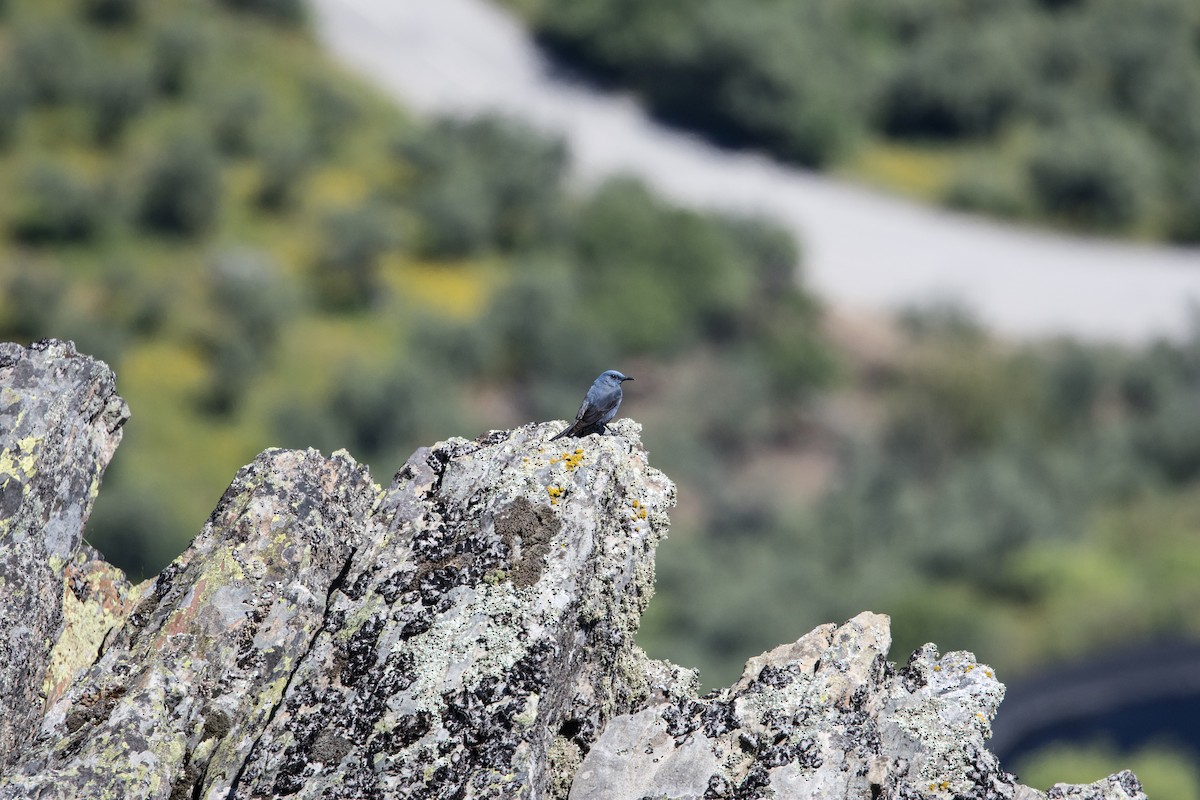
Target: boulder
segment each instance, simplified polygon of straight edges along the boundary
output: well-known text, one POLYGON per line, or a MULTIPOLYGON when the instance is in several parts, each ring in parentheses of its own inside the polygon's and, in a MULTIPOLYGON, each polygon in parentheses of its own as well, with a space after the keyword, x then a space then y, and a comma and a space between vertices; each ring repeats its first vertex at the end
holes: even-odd
POLYGON ((239 472, 195 540, 157 579, 135 587, 80 541, 80 531, 127 413, 106 366, 78 355, 68 343, 0 348, 0 584, 13 599, 0 612, 11 657, 2 665, 4 706, 0 798, 574 798, 1144 798, 1131 773, 1046 794, 1018 785, 984 746, 1004 686, 968 652, 940 654, 928 644, 899 669, 888 661, 888 617, 864 612, 841 626, 827 625, 750 661, 735 686, 699 697, 695 672, 647 657, 634 640, 653 587, 655 547, 666 534, 675 488, 648 460, 637 423, 619 419, 604 436, 550 443, 561 423, 532 424, 418 449, 384 489, 346 452, 267 450, 239 472))

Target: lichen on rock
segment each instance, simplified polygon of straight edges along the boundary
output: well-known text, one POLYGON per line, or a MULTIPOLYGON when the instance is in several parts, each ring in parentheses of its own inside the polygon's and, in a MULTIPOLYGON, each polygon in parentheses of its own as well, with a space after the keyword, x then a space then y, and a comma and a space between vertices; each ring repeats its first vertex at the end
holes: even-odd
POLYGON ((83 527, 91 511, 101 477, 121 437, 129 410, 115 390, 115 376, 105 363, 77 353, 73 344, 49 339, 27 348, 11 343, 0 343, 0 598, 0 696, 5 713, 0 714, 0 772, 13 763, 38 721, 44 705, 43 683, 53 650, 62 633, 64 585, 71 577, 65 572, 81 548, 83 527))
MULTIPOLYGON (((267 450, 240 471, 192 545, 151 583, 134 588, 95 554, 60 533, 30 547, 47 529, 30 524, 26 488, 45 475, 42 511, 59 490, 61 505, 86 508, 124 416, 106 368, 85 358, 100 381, 92 394, 91 463, 68 464, 72 438, 51 429, 78 424, 79 413, 59 413, 0 380, 1 413, 21 421, 21 436, 5 436, 0 458, 20 520, 21 562, 0 558, 0 580, 12 581, 13 564, 38 561, 47 646, 22 685, 4 684, 27 714, 10 725, 8 759, 0 772, 0 798, 528 798, 989 797, 1018 799, 1056 797, 1017 785, 983 746, 1004 687, 969 654, 920 649, 902 669, 888 663, 888 618, 866 612, 841 626, 827 625, 750 661, 735 686, 699 697, 695 672, 646 657, 634 640, 653 587, 655 548, 667 531, 675 487, 649 463, 637 423, 624 419, 564 450, 547 441, 561 424, 532 424, 471 439, 455 438, 415 451, 385 489, 346 452, 267 450), (86 479, 54 479, 56 472, 80 469, 86 479)), ((82 366, 72 348, 58 342, 40 350, 0 349, 0 372, 21 363, 24 385, 48 384, 82 366)), ((1126 773, 1077 790, 1092 798, 1141 798, 1135 777, 1126 773)), ((10 614, 0 618, 10 636, 21 624, 10 614)))

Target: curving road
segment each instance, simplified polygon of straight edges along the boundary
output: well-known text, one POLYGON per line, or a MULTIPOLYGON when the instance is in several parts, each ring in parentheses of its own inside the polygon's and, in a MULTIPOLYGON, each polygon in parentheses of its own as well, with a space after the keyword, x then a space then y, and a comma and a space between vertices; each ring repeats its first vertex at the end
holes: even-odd
POLYGON ((319 38, 339 58, 421 113, 503 111, 566 138, 581 176, 588 181, 617 171, 636 174, 667 196, 693 206, 766 213, 798 234, 806 251, 806 281, 830 303, 847 309, 886 310, 936 299, 958 300, 997 332, 1020 337, 1066 334, 1094 340, 1142 341, 1158 335, 1179 335, 1189 330, 1192 304, 1200 304, 1200 250, 1111 242, 1018 228, 914 204, 776 163, 756 154, 725 151, 649 120, 629 97, 602 93, 557 77, 513 15, 484 0, 313 0, 319 38))

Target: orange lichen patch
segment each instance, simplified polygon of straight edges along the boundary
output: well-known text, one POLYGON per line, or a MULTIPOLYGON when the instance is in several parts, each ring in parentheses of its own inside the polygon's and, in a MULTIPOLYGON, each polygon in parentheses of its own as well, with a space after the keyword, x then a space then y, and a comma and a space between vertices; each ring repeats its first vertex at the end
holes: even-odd
POLYGON ((560 497, 564 494, 565 490, 563 488, 555 486, 547 486, 547 492, 553 505, 557 505, 560 497))
POLYGON ((572 452, 566 452, 556 457, 550 458, 550 465, 561 463, 569 470, 573 470, 579 466, 584 457, 584 450, 581 448, 577 448, 572 452))

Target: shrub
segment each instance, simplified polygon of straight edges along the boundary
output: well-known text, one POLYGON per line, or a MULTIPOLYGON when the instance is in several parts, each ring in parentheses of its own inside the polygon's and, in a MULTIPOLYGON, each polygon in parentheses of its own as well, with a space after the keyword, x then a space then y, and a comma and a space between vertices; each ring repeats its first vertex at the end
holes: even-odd
POLYGON ((327 155, 333 153, 346 132, 352 129, 361 114, 358 102, 348 91, 330 80, 321 78, 311 78, 305 83, 304 90, 305 101, 308 109, 311 126, 309 133, 313 146, 320 154, 327 155))
POLYGON ((173 18, 154 32, 151 46, 150 69, 150 81, 157 92, 168 97, 178 97, 184 94, 190 86, 198 65, 204 56, 205 44, 202 32, 198 28, 195 20, 173 18))
POLYGON ((100 70, 86 82, 85 101, 90 108, 92 116, 92 135, 97 144, 105 146, 115 143, 120 137, 127 126, 144 108, 149 98, 150 85, 142 67, 131 65, 120 65, 100 70))
POLYGON ((441 427, 456 415, 453 390, 441 380, 433 365, 402 365, 382 374, 366 369, 350 371, 339 380, 328 407, 344 415, 350 434, 348 446, 368 460, 377 463, 391 460, 391 464, 379 465, 384 469, 397 467, 406 455, 422 441, 433 441, 446 436, 448 431, 441 427))
POLYGON ((1158 189, 1157 164, 1145 141, 1134 132, 1106 117, 1098 116, 1091 119, 1079 118, 1043 132, 1028 157, 1026 167, 1035 199, 1043 211, 1053 217, 1087 228, 1112 230, 1128 227, 1144 215, 1158 189))
POLYGON ((1196 410, 1199 398, 1195 392, 1177 391, 1162 403, 1153 416, 1134 428, 1134 449, 1146 463, 1150 465, 1171 484, 1180 485, 1192 482, 1200 473, 1200 425, 1196 425, 1196 410))
POLYGON ((53 335, 54 325, 69 286, 56 265, 18 263, 14 272, 3 282, 3 291, 0 295, 0 325, 5 339, 23 342, 30 342, 53 335))
POLYGON ((721 341, 737 333, 740 326, 739 314, 753 299, 755 288, 754 270, 740 261, 734 238, 717 218, 667 205, 651 195, 639 182, 617 178, 603 185, 578 212, 573 245, 580 261, 579 288, 589 300, 587 312, 597 324, 610 325, 617 343, 627 352, 667 352, 699 336, 721 341))
POLYGON ((593 324, 592 320, 578 312, 580 296, 571 272, 560 263, 524 259, 514 264, 512 283, 496 292, 480 327, 492 333, 488 362, 496 377, 513 379, 525 383, 540 374, 574 375, 580 370, 580 364, 607 362, 614 351, 609 341, 609 331, 593 324))
POLYGON ((427 313, 419 313, 411 320, 409 349, 415 360, 424 363, 438 365, 449 374, 459 379, 474 380, 487 373, 491 332, 476 324, 465 324, 446 319, 427 313))
POLYGON ((148 230, 178 236, 198 236, 208 231, 215 223, 220 209, 221 193, 221 166, 212 144, 204 137, 188 132, 169 134, 152 158, 142 178, 137 209, 138 220, 148 230))
POLYGON ((220 313, 225 322, 223 329, 245 339, 260 353, 266 353, 273 345, 294 304, 289 285, 280 277, 278 268, 267 253, 245 249, 229 249, 219 254, 213 264, 209 278, 209 289, 212 307, 220 313))
POLYGON ((495 245, 510 250, 550 238, 555 232, 561 212, 562 183, 567 163, 566 149, 560 141, 547 139, 523 125, 503 118, 487 117, 469 120, 444 119, 398 140, 395 152, 413 169, 414 177, 410 202, 422 225, 421 250, 430 256, 445 258, 462 257, 495 245))
POLYGON ((1158 413, 1165 405, 1169 404, 1177 390, 1176 377, 1163 358, 1142 357, 1130 361, 1124 368, 1118 378, 1118 390, 1120 398, 1135 415, 1148 418, 1158 413))
POLYGON ((1011 32, 994 24, 973 31, 965 25, 941 25, 907 51, 884 89, 880 105, 881 127, 889 134, 900 137, 954 138, 992 135, 1010 118, 1017 107, 1022 91, 1031 83, 1019 43, 1011 32))
POLYGON ((485 179, 480 173, 476 164, 469 162, 459 162, 441 169, 435 181, 422 187, 411 202, 420 224, 419 251, 426 256, 443 259, 463 258, 484 251, 494 240, 494 221, 495 207, 488 192, 485 179))
POLYGON ((819 389, 830 385, 836 376, 838 368, 837 354, 826 343, 820 327, 819 309, 810 298, 796 293, 784 298, 786 302, 776 302, 764 315, 752 341, 764 361, 765 371, 772 390, 772 397, 777 403, 786 404, 808 399, 819 389))
POLYGON ((276 417, 277 437, 289 447, 314 446, 326 450, 347 447, 358 460, 371 463, 377 474, 391 474, 417 445, 447 437, 459 420, 454 390, 435 365, 412 362, 404 362, 386 369, 378 363, 352 364, 341 369, 332 389, 315 410, 296 405, 283 409, 276 417))
POLYGON ((18 133, 29 102, 28 94, 24 85, 9 67, 3 65, 0 69, 0 149, 8 147, 14 140, 18 133))
POLYGON ((200 335, 199 342, 209 361, 210 373, 208 384, 200 398, 200 408, 215 415, 227 415, 236 411, 246 393, 270 358, 276 341, 293 305, 291 289, 281 278, 269 255, 249 249, 227 249, 216 257, 208 274, 209 307, 218 315, 213 324, 200 335))
POLYGON ((1183 243, 1200 243, 1200 157, 1184 166, 1177 177, 1177 181, 1170 208, 1168 223, 1168 234, 1173 240, 1183 243))
POLYGON ((94 236, 100 225, 105 204, 99 192, 66 167, 53 163, 41 163, 29 169, 22 182, 23 189, 12 212, 9 230, 16 240, 30 244, 64 243, 85 241, 94 236))
POLYGON ((145 280, 135 261, 105 259, 102 268, 102 276, 99 287, 101 307, 105 316, 114 320, 124 330, 135 336, 148 337, 158 334, 169 317, 173 295, 169 282, 145 280))
POLYGON ((786 13, 736 5, 710 4, 706 31, 713 63, 707 70, 700 61, 695 76, 699 103, 689 103, 685 116, 710 105, 718 118, 700 123, 714 130, 719 138, 727 135, 734 146, 749 143, 762 144, 786 160, 812 167, 825 167, 846 151, 861 127, 864 71, 859 60, 847 56, 847 50, 836 43, 842 34, 836 30, 837 24, 817 6, 796 4, 786 13))
POLYGON ((83 0, 82 8, 85 18, 94 23, 105 26, 124 26, 135 22, 139 17, 142 11, 142 0, 83 0))
POLYGON ((202 337, 201 344, 209 366, 209 376, 205 388, 197 399, 198 408, 203 412, 215 416, 229 416, 235 412, 257 373, 260 360, 258 353, 250 342, 241 337, 220 332, 210 336, 202 337))
POLYGON ((273 22, 289 25, 298 25, 306 20, 306 6, 303 0, 221 0, 222 4, 232 9, 262 17, 273 22))
POLYGON ((1015 218, 1023 216, 1027 211, 1025 192, 1013 175, 998 174, 996 170, 976 167, 959 172, 953 179, 945 191, 942 202, 949 207, 968 212, 983 213, 1001 217, 1015 218))
POLYGON ((87 78, 90 62, 86 40, 75 26, 65 22, 49 24, 19 28, 12 32, 12 43, 15 74, 33 101, 40 104, 53 105, 72 100, 77 97, 87 78))
POLYGON ((1086 428, 1094 424, 1094 413, 1106 384, 1106 369, 1099 352, 1094 348, 1089 348, 1074 344, 1064 344, 1048 358, 1045 368, 1045 376, 1041 382, 1045 392, 1045 408, 1050 425, 1059 431, 1071 431, 1086 428))
POLYGON ((324 221, 322 251, 315 266, 314 283, 321 306, 333 310, 353 310, 368 306, 378 295, 382 288, 378 278, 378 259, 394 242, 394 236, 385 219, 381 209, 369 204, 356 208, 339 210, 328 215, 324 221))
POLYGON ((785 228, 771 220, 762 217, 746 216, 729 216, 719 218, 720 223, 743 258, 749 263, 761 300, 798 293, 802 278, 801 262, 802 258, 797 241, 785 228))
POLYGON ((255 201, 260 208, 271 211, 280 211, 292 205, 297 188, 311 168, 313 156, 312 149, 308 140, 293 132, 285 132, 277 135, 265 137, 260 145, 260 179, 255 201))
POLYGON ((1152 134, 1165 144, 1179 153, 1193 158, 1200 157, 1200 63, 1195 59, 1176 58, 1170 63, 1160 65, 1136 100, 1138 115, 1152 134))
POLYGON ((266 98, 262 90, 256 86, 238 85, 223 88, 213 97, 208 100, 206 117, 211 127, 213 141, 221 153, 232 156, 241 156, 250 152, 254 141, 255 127, 262 116, 266 106, 266 98))

